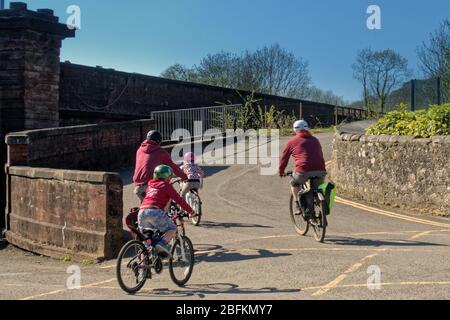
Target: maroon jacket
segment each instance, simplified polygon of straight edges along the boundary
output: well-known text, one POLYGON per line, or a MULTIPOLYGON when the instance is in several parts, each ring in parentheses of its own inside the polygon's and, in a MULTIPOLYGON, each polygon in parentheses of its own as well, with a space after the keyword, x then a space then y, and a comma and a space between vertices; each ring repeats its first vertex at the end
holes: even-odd
POLYGON ((137 152, 136 157, 136 162, 135 171, 133 179, 135 185, 139 185, 147 183, 153 179, 153 173, 155 168, 160 165, 167 165, 171 167, 175 175, 183 180, 187 180, 186 174, 172 161, 170 156, 168 152, 163 149, 160 145, 152 141, 145 140, 141 145, 137 152))
POLYGON ((141 205, 140 209, 146 209, 156 207, 164 210, 170 200, 171 199, 175 201, 182 209, 188 213, 193 213, 193 209, 189 205, 176 191, 172 185, 168 181, 162 180, 157 180, 155 179, 150 181, 148 187, 146 191, 146 195, 141 205))
POLYGON ((315 171, 326 171, 322 149, 319 140, 306 131, 302 131, 297 133, 295 137, 291 138, 288 142, 280 159, 279 172, 281 174, 285 173, 285 170, 292 155, 295 160, 295 172, 300 173, 315 171))

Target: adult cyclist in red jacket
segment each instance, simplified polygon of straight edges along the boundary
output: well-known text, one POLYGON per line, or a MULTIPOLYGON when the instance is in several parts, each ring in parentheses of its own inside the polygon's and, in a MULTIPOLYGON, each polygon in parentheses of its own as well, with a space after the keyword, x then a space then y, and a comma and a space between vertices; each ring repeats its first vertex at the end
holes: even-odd
POLYGON ((162 137, 161 133, 157 131, 150 131, 147 136, 147 138, 141 145, 136 154, 136 162, 133 180, 135 187, 134 193, 137 195, 141 202, 144 199, 146 190, 148 186, 148 182, 153 178, 154 169, 160 165, 168 165, 173 171, 175 176, 179 177, 184 181, 188 179, 186 175, 172 160, 169 153, 161 147, 162 137))
POLYGON ((310 133, 308 122, 301 120, 294 123, 295 137, 291 138, 288 142, 281 157, 279 167, 279 174, 282 178, 286 176, 285 170, 291 156, 295 159, 295 169, 293 175, 293 180, 291 186, 292 193, 296 202, 296 207, 293 212, 297 215, 301 214, 301 208, 298 196, 301 185, 307 182, 310 178, 314 177, 318 178, 314 187, 316 188, 323 183, 327 174, 325 164, 322 148, 319 140, 310 133))

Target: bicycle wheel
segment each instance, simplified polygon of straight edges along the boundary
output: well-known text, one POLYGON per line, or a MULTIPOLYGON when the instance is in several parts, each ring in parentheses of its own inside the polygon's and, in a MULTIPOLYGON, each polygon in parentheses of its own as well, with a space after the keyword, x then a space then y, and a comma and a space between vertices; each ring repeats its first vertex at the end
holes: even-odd
POLYGON ((327 224, 327 220, 326 216, 328 208, 326 201, 316 200, 315 203, 315 213, 316 215, 314 223, 312 224, 314 232, 314 236, 315 240, 321 243, 323 243, 325 239, 327 224))
POLYGON ((190 204, 194 211, 195 212, 193 217, 191 218, 191 222, 192 222, 194 226, 198 226, 200 224, 202 215, 202 205, 201 200, 199 196, 195 194, 192 194, 191 202, 190 204))
POLYGON ((119 285, 124 291, 130 294, 133 294, 140 290, 145 284, 149 270, 149 260, 145 246, 139 241, 133 240, 124 245, 118 256, 116 268, 116 274, 119 285))
POLYGON ((175 241, 171 251, 172 257, 169 261, 169 271, 172 281, 179 286, 185 285, 189 280, 192 274, 194 265, 194 250, 193 245, 190 239, 185 236, 181 236, 182 244, 179 238, 175 241))
POLYGON ((308 233, 309 229, 309 222, 305 220, 303 214, 297 215, 294 213, 295 201, 295 200, 292 194, 290 200, 290 216, 295 228, 296 232, 301 235, 304 236, 308 233))

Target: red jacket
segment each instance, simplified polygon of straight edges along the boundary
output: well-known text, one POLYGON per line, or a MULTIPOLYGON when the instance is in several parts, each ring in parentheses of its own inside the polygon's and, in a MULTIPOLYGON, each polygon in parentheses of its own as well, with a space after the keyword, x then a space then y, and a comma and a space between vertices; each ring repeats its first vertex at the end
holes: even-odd
POLYGON ((146 191, 146 195, 141 205, 140 209, 147 209, 152 207, 156 207, 164 210, 170 200, 171 199, 175 201, 182 209, 188 213, 192 213, 193 209, 189 205, 176 191, 172 185, 168 181, 162 180, 157 180, 155 179, 150 181, 148 187, 146 191))
POLYGON ((133 179, 135 185, 139 185, 147 183, 153 179, 153 173, 155 168, 160 165, 167 165, 171 167, 175 175, 183 180, 187 180, 186 174, 172 161, 170 156, 168 152, 163 149, 160 145, 152 141, 145 140, 141 145, 137 152, 136 156, 136 160, 135 171, 133 179))
POLYGON ((291 138, 288 142, 281 157, 280 161, 279 170, 280 174, 284 173, 291 156, 295 159, 295 172, 300 173, 315 171, 326 171, 324 158, 321 146, 319 140, 306 131, 298 132, 295 137, 291 138))

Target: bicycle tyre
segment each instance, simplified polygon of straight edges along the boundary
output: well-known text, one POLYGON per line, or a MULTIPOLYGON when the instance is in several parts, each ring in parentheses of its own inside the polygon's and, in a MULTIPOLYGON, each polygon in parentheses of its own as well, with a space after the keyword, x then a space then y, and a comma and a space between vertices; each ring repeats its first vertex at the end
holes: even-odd
MULTIPOLYGON (((145 246, 140 241, 136 240, 131 240, 123 246, 119 254, 117 259, 116 270, 116 275, 120 288, 129 294, 133 294, 139 291, 144 286, 147 279, 147 274, 149 271, 147 267, 143 269, 142 278, 135 287, 128 287, 123 280, 121 272, 122 268, 122 261, 126 252, 129 248, 133 246, 137 246, 141 252, 145 252, 146 250, 145 246)), ((144 263, 146 267, 150 266, 149 265, 149 260, 147 254, 145 254, 145 259, 144 263)))
POLYGON ((291 220, 297 233, 303 236, 307 235, 310 226, 309 222, 304 219, 302 214, 300 215, 295 215, 294 212, 294 206, 295 200, 293 195, 291 195, 290 202, 290 214, 291 220), (298 218, 299 222, 297 220, 298 218))
POLYGON ((174 271, 174 263, 179 261, 175 261, 173 260, 179 257, 176 253, 177 248, 181 245, 179 238, 175 241, 171 251, 172 257, 169 261, 169 270, 170 276, 173 282, 180 287, 185 285, 189 280, 192 274, 194 266, 195 259, 194 254, 194 248, 192 243, 190 239, 186 236, 182 236, 181 238, 185 244, 185 251, 187 247, 190 252, 189 261, 187 261, 188 265, 187 267, 188 269, 183 272, 184 278, 178 279, 174 271))
POLYGON ((195 217, 194 215, 191 219, 192 224, 195 226, 199 226, 201 221, 202 215, 202 204, 201 200, 199 196, 195 194, 193 194, 194 196, 194 201, 197 202, 198 208, 198 212, 196 212, 195 217))
MULTIPOLYGON (((324 201, 320 201, 320 217, 317 219, 321 225, 322 226, 314 225, 313 224, 314 236, 315 240, 321 243, 324 243, 325 238, 326 234, 327 224, 327 217, 326 219, 327 214, 328 204, 324 201)), ((318 207, 317 205, 316 208, 318 207)))

